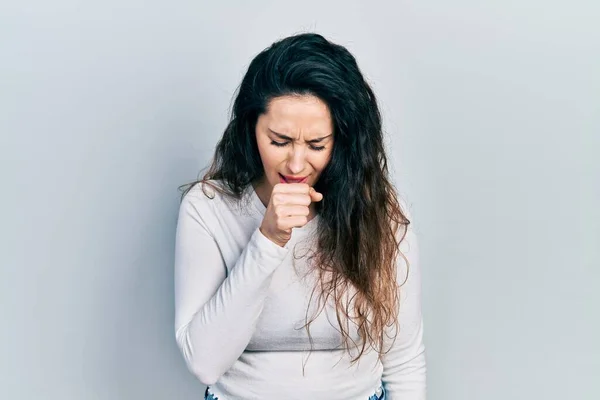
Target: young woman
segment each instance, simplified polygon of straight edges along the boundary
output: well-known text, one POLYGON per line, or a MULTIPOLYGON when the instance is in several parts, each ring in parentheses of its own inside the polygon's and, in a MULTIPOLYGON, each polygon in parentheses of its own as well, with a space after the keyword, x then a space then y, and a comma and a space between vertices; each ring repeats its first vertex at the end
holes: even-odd
POLYGON ((426 367, 420 299, 420 277, 417 240, 403 204, 389 180, 380 116, 375 96, 348 50, 316 34, 298 34, 276 42, 253 59, 239 87, 228 126, 216 148, 212 165, 202 180, 184 186, 177 227, 175 263, 176 340, 190 371, 207 387, 205 399, 258 399, 425 400, 426 367))

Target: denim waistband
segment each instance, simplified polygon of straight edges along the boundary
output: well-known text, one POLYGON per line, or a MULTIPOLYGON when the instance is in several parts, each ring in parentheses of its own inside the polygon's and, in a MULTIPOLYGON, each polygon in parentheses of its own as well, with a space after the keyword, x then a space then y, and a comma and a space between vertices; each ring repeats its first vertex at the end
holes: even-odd
MULTIPOLYGON (((385 391, 382 384, 376 391, 375 393, 368 398, 368 400, 386 400, 385 391)), ((205 392, 205 396, 204 399, 207 400, 220 400, 219 398, 214 395, 209 391, 209 387, 207 387, 205 392)))

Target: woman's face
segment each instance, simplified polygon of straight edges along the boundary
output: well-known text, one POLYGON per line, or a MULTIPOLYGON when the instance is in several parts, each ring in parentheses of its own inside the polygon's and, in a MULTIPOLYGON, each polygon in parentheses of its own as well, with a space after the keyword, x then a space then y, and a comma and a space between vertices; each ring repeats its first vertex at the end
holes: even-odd
POLYGON ((314 186, 330 159, 334 142, 333 133, 333 122, 327 105, 317 97, 309 95, 300 96, 283 96, 272 99, 268 105, 267 112, 259 116, 256 126, 256 139, 266 178, 261 184, 263 193, 270 195, 274 185, 280 183, 306 182, 309 186, 314 186))

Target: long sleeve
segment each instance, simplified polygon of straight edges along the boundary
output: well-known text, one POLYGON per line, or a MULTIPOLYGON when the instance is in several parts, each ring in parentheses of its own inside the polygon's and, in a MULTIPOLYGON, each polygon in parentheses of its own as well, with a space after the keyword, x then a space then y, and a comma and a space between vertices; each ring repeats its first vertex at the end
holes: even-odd
POLYGON ((189 370, 205 385, 214 384, 233 364, 240 356, 251 339, 257 320, 262 310, 273 273, 282 262, 290 249, 275 244, 263 235, 257 227, 227 277, 226 266, 217 243, 207 227, 206 216, 201 214, 189 195, 183 198, 180 208, 176 232, 175 257, 175 330, 177 344, 183 355, 189 370))
POLYGON ((400 255, 398 263, 398 279, 400 284, 407 279, 400 289, 399 332, 392 348, 383 358, 383 380, 387 400, 426 400, 426 367, 425 348, 423 340, 423 322, 421 310, 421 273, 419 255, 419 249, 417 237, 410 224, 405 238, 399 248, 408 260, 408 269, 405 261, 400 255))

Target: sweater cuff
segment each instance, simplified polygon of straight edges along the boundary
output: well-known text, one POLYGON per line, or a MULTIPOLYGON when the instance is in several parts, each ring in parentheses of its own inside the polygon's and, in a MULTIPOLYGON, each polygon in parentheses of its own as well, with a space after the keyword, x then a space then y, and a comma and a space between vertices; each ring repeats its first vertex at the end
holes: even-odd
POLYGON ((254 252, 257 264, 269 270, 273 270, 281 264, 285 257, 290 252, 289 242, 283 247, 276 244, 269 239, 257 228, 251 237, 250 241, 253 245, 255 252, 254 252))

